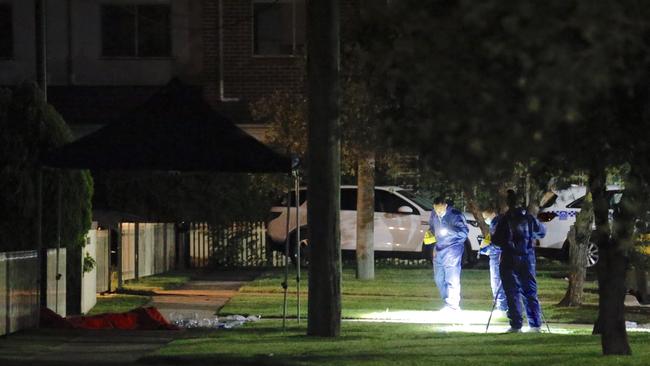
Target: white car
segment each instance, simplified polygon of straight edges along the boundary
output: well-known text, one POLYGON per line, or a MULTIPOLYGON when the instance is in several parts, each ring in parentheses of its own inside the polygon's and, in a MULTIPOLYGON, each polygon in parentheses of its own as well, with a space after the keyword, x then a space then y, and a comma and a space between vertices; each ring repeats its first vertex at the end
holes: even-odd
MULTIPOLYGON (((421 258, 430 259, 432 245, 423 245, 424 234, 429 228, 428 222, 432 207, 432 201, 415 195, 411 191, 396 187, 375 187, 374 243, 375 257, 421 258)), ((357 186, 341 186, 341 209, 340 213, 341 241, 341 247, 344 255, 354 256, 356 248, 356 218, 357 186)), ((271 219, 268 223, 267 230, 268 237, 275 250, 284 252, 284 245, 286 238, 286 201, 283 205, 274 206, 271 210, 271 219)), ((476 258, 475 254, 479 247, 480 228, 471 213, 465 213, 469 230, 468 239, 465 244, 465 254, 463 262, 466 265, 475 263, 476 258)), ((308 251, 306 189, 302 188, 300 194, 301 250, 308 251)), ((293 259, 295 248, 296 221, 295 194, 292 194, 291 201, 289 233, 291 244, 291 255, 293 259)))
MULTIPOLYGON (((540 255, 553 257, 568 258, 568 243, 567 239, 570 228, 575 222, 577 214, 581 211, 582 204, 586 193, 586 188, 583 186, 573 186, 568 189, 553 191, 551 196, 542 204, 538 218, 545 226, 547 230, 546 236, 539 240, 536 250, 540 255)), ((608 199, 611 207, 619 203, 622 196, 622 187, 612 185, 607 187, 608 199)), ((598 249, 594 242, 590 242, 588 246, 588 252, 587 265, 592 266, 598 262, 598 249)))

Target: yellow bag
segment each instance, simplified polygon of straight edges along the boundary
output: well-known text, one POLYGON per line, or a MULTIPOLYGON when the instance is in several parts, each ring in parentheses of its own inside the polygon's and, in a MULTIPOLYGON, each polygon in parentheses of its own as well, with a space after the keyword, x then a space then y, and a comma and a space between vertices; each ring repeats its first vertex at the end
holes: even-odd
POLYGON ((483 248, 489 246, 491 243, 491 238, 489 233, 485 238, 481 241, 480 248, 483 248))
POLYGON ((436 243, 436 239, 434 234, 429 230, 428 229, 425 233, 423 243, 426 245, 434 244, 436 243))

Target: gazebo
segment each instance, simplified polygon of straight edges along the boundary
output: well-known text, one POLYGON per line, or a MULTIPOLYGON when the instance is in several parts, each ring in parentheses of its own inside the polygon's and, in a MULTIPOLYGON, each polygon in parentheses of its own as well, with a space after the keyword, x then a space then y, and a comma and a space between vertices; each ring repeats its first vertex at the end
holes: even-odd
MULTIPOLYGON (((155 171, 200 172, 261 173, 282 173, 291 174, 294 167, 290 158, 277 153, 242 130, 214 110, 202 97, 200 93, 177 80, 173 79, 141 105, 115 122, 105 126, 90 134, 50 152, 41 159, 44 167, 63 169, 85 169, 105 171, 155 171)), ((287 235, 287 254, 289 240, 287 235)))

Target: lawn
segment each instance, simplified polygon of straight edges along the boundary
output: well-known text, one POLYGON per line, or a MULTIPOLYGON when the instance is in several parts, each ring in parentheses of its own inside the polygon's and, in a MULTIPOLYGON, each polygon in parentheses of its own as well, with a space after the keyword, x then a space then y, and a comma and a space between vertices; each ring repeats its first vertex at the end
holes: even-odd
MULTIPOLYGON (((436 310, 443 307, 432 277, 432 270, 426 267, 412 268, 378 267, 376 271, 376 279, 372 281, 362 281, 355 279, 354 267, 344 267, 342 279, 342 318, 360 318, 367 314, 381 311, 436 310)), ((566 274, 566 267, 553 262, 548 263, 542 262, 538 274, 539 295, 545 317, 550 323, 592 323, 596 320, 598 296, 596 281, 587 281, 585 288, 585 305, 577 308, 560 307, 556 305, 564 295, 567 287, 566 274)), ((240 293, 221 309, 220 314, 258 314, 265 318, 282 317, 283 290, 281 286, 284 272, 280 269, 273 269, 266 272, 253 281, 241 288, 240 293)), ((461 305, 463 309, 489 311, 492 305, 492 297, 487 267, 484 265, 476 269, 463 269, 461 282, 462 300, 461 305)), ((295 316, 296 312, 296 290, 295 271, 289 274, 289 289, 288 304, 289 314, 295 316)), ((301 283, 301 313, 303 317, 307 315, 307 272, 303 271, 301 283)), ((627 320, 650 324, 650 314, 645 311, 628 311, 627 320)))
POLYGON ((156 353, 142 361, 153 364, 167 364, 202 365, 206 364, 235 365, 425 365, 454 365, 565 365, 588 364, 592 366, 605 365, 647 365, 650 354, 650 333, 630 333, 630 341, 635 355, 628 357, 601 357, 600 337, 585 334, 575 335, 545 334, 478 334, 434 332, 431 325, 343 322, 341 337, 333 339, 316 337, 307 337, 305 325, 296 325, 294 321, 286 332, 281 332, 281 320, 268 320, 231 330, 218 330, 198 337, 174 341, 156 353))
POLYGON ((109 294, 107 295, 98 296, 96 305, 88 312, 88 315, 93 315, 111 312, 117 312, 115 313, 125 312, 144 305, 150 301, 150 297, 148 296, 121 294, 109 294))
POLYGON ((136 280, 130 280, 125 282, 122 289, 126 292, 153 292, 161 290, 168 290, 178 288, 190 280, 191 274, 187 272, 171 272, 149 276, 140 278, 136 280))
MULTIPOLYGON (((442 306, 434 285, 430 268, 411 268, 377 267, 375 281, 360 281, 355 279, 353 267, 345 267, 343 271, 342 290, 343 321, 340 338, 306 337, 306 318, 298 325, 295 319, 289 319, 287 331, 282 331, 282 308, 283 290, 281 286, 284 272, 280 269, 269 270, 245 286, 220 312, 221 316, 228 314, 262 314, 262 321, 227 330, 189 330, 184 339, 176 340, 142 361, 151 364, 165 364, 286 365, 486 365, 573 365, 577 364, 604 365, 647 365, 650 354, 650 333, 629 333, 634 355, 630 357, 605 357, 601 355, 600 337, 590 335, 590 326, 556 326, 556 330, 578 328, 571 334, 482 334, 482 326, 478 333, 444 332, 441 327, 428 324, 412 324, 353 321, 374 312, 396 312, 402 310, 436 310, 442 306)), ((592 323, 596 315, 597 296, 595 283, 591 281, 586 284, 585 306, 578 308, 566 308, 555 306, 566 291, 566 267, 552 263, 542 265, 538 278, 541 299, 546 317, 552 323, 592 323)), ((492 303, 488 269, 484 267, 462 271, 463 309, 468 310, 488 311, 492 303)), ((295 272, 289 275, 289 315, 296 315, 296 289, 295 272)), ((307 316, 307 273, 303 271, 301 288, 302 316, 307 316)), ((650 317, 643 313, 628 314, 628 319, 643 323, 650 323, 650 317)), ((448 327, 455 331, 464 327, 448 327)), ((502 329, 508 326, 501 322, 502 329)))
POLYGON ((190 275, 186 272, 171 272, 140 278, 141 279, 127 281, 120 292, 97 297, 97 303, 88 313, 88 315, 93 315, 110 312, 124 312, 146 305, 151 299, 151 295, 155 292, 161 290, 167 290, 180 287, 185 283, 190 280, 190 275))

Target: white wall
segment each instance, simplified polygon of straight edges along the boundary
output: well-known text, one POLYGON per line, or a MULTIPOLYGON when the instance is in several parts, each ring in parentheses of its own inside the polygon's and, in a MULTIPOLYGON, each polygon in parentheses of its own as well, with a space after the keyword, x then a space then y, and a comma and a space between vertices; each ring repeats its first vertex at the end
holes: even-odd
POLYGON ((58 314, 64 317, 66 316, 66 286, 67 282, 66 271, 66 248, 60 248, 59 250, 58 271, 57 268, 57 260, 56 249, 48 249, 47 254, 47 307, 58 314), (57 281, 57 274, 61 275, 57 281))
MULTIPOLYGON (((92 271, 83 273, 81 295, 81 312, 85 314, 95 306, 96 302, 96 266, 92 271)), ((92 258, 96 260, 97 236, 97 230, 91 229, 87 235, 86 245, 83 249, 81 258, 82 273, 83 271, 83 260, 88 253, 92 258)))

